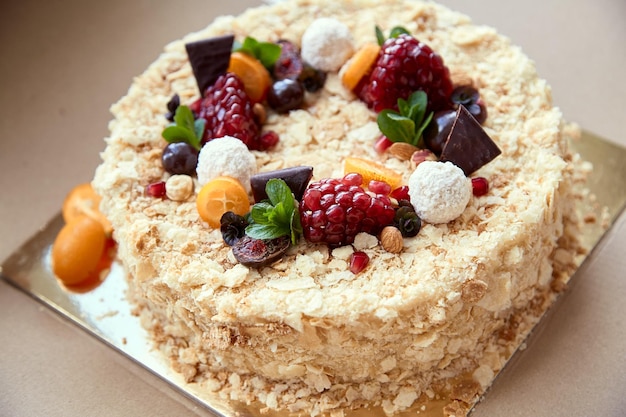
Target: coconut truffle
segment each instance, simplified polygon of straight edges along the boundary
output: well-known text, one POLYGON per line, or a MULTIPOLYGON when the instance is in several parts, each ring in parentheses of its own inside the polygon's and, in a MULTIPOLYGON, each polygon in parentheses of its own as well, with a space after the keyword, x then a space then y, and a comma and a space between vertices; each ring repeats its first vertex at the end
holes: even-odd
POLYGON ((408 183, 410 200, 420 218, 424 221, 431 224, 448 223, 461 215, 469 202, 472 194, 471 187, 471 182, 460 168, 450 162, 425 161, 420 163, 410 177, 408 183))
POLYGON ((224 137, 211 140, 204 145, 199 154, 198 163, 196 170, 199 184, 202 186, 212 179, 221 176, 229 176, 234 178, 241 182, 248 192, 251 192, 250 177, 255 174, 257 170, 256 159, 241 140, 230 136, 224 136, 224 137))
POLYGON ((337 71, 352 55, 354 51, 354 47, 353 38, 347 26, 336 19, 332 18, 319 18, 311 23, 302 36, 301 49, 302 58, 313 67, 325 72, 337 71))

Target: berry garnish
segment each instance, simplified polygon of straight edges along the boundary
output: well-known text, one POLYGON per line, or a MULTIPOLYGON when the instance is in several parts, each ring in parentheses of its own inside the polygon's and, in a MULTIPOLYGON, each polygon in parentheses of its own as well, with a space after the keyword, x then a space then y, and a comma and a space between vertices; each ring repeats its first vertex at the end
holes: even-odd
POLYGON ((451 95, 451 100, 456 109, 460 104, 465 107, 480 124, 483 124, 487 117, 487 113, 486 108, 480 97, 478 90, 470 86, 459 86, 454 89, 451 95))
POLYGON ((261 134, 258 140, 258 150, 263 151, 268 150, 274 148, 278 144, 279 140, 279 135, 274 131, 266 131, 261 134))
POLYGON ((304 99, 304 90, 303 86, 299 81, 290 79, 283 79, 273 83, 268 92, 267 97, 268 105, 279 113, 286 113, 300 107, 304 99))
POLYGON ((189 107, 181 105, 176 108, 174 118, 174 122, 166 127, 162 132, 162 136, 168 143, 183 142, 188 144, 195 149, 200 150, 200 145, 206 123, 204 119, 195 119, 193 113, 189 107))
POLYGON ((410 199, 409 194, 409 187, 405 185, 403 185, 391 191, 389 195, 390 197, 395 199, 398 201, 404 200, 408 200, 410 199))
POLYGON ((166 196, 166 185, 165 181, 160 181, 158 182, 152 183, 147 185, 144 190, 146 196, 148 196, 158 198, 162 198, 166 196))
POLYGON ((180 105, 180 98, 178 94, 174 94, 170 100, 168 101, 167 106, 168 111, 165 115, 166 119, 173 123, 174 120, 174 116, 177 109, 180 105))
POLYGON ((407 34, 403 33, 394 38, 388 39, 383 45, 369 77, 360 84, 361 88, 356 93, 368 106, 378 112, 387 109, 396 109, 398 98, 407 99, 414 91, 421 90, 428 95, 428 110, 435 111, 451 108, 451 104, 449 98, 452 91, 452 84, 448 70, 440 56, 432 51, 430 47, 407 34))
POLYGON ((290 189, 297 201, 300 201, 307 186, 312 177, 313 171, 313 167, 309 166, 298 166, 267 172, 259 173, 252 176, 250 180, 252 191, 255 201, 259 202, 268 198, 266 191, 267 182, 271 179, 282 179, 290 189))
POLYGON ((300 214, 305 238, 309 241, 315 243, 326 243, 331 246, 339 246, 353 243, 356 235, 362 232, 376 235, 383 227, 392 223, 394 215, 394 210, 388 196, 379 194, 373 196, 369 194, 360 186, 362 178, 359 174, 350 174, 341 179, 328 178, 310 184, 303 196, 300 206, 300 214))
POLYGON ((291 190, 283 179, 274 178, 267 181, 265 188, 268 200, 264 200, 253 205, 250 214, 250 224, 245 230, 246 234, 252 238, 265 240, 270 239, 275 239, 284 236, 289 236, 293 245, 297 244, 298 239, 302 233, 302 229, 297 204, 291 190))
POLYGON ((175 142, 174 143, 170 143, 164 148, 161 159, 163 167, 169 174, 179 174, 192 175, 196 172, 196 168, 198 161, 198 157, 199 151, 191 145, 185 142, 175 142))
POLYGON ((482 177, 476 177, 471 179, 473 195, 477 197, 483 196, 487 194, 489 190, 489 184, 486 178, 482 177))
POLYGON ((242 81, 235 74, 227 73, 218 78, 215 84, 207 89, 199 107, 199 118, 206 120, 206 127, 202 139, 203 143, 216 138, 230 136, 238 138, 251 150, 256 150, 260 148, 258 141, 259 127, 255 120, 252 102, 245 91, 242 81))
POLYGON ((306 91, 314 93, 321 89, 324 86, 327 76, 325 72, 315 68, 305 62, 303 69, 298 79, 303 86, 306 91))
POLYGON ((387 183, 383 181, 375 180, 371 180, 368 184, 368 190, 376 194, 387 195, 389 195, 392 189, 390 185, 387 183))
POLYGON ((444 110, 435 113, 431 121, 423 133, 423 137, 424 145, 436 155, 440 155, 450 132, 456 116, 456 110, 444 110))
POLYGON ((384 135, 381 135, 376 141, 374 145, 374 149, 375 149, 377 153, 382 154, 388 149, 389 149, 394 142, 393 142, 388 138, 384 135))
POLYGON ((292 42, 285 40, 280 40, 277 42, 281 48, 280 55, 274 64, 272 73, 275 80, 288 79, 298 79, 302 73, 304 65, 301 58, 298 48, 292 42))
POLYGON ((350 264, 349 268, 352 273, 357 274, 365 269, 369 262, 369 256, 364 252, 359 251, 351 254, 350 259, 350 264))
POLYGON ((416 91, 409 96, 408 101, 398 97, 397 104, 398 112, 390 109, 385 109, 380 112, 377 118, 377 122, 380 130, 387 138, 393 142, 403 142, 411 144, 415 146, 420 146, 423 131, 429 124, 433 115, 432 111, 426 115, 427 104, 428 100, 426 93, 422 91, 416 91))
POLYGON ((401 174, 378 163, 369 160, 353 157, 347 157, 344 161, 344 175, 351 173, 357 173, 361 175, 364 184, 368 184, 372 180, 383 181, 390 185, 392 189, 398 187, 402 180, 401 174))
POLYGON ((405 204, 399 207, 396 210, 393 222, 394 226, 399 229, 403 237, 412 237, 416 236, 421 228, 421 220, 410 203, 407 205, 405 204))
POLYGON ((498 156, 502 152, 477 121, 464 106, 459 106, 457 110, 456 117, 447 140, 442 150, 441 157, 441 162, 450 161, 462 169, 466 176, 468 176, 498 156))
POLYGON ((232 247, 233 254, 237 261, 246 266, 257 268, 270 264, 280 258, 287 250, 290 244, 290 240, 288 236, 284 236, 271 239, 256 239, 244 234, 244 236, 236 241, 232 247))
POLYGON ((234 39, 233 35, 221 36, 189 43, 185 45, 188 57, 200 92, 203 92, 216 81, 218 77, 226 72, 228 66, 234 39))
POLYGON ((220 219, 220 231, 225 242, 230 246, 232 246, 245 235, 245 229, 248 225, 246 218, 233 212, 229 211, 229 212, 224 213, 220 219))

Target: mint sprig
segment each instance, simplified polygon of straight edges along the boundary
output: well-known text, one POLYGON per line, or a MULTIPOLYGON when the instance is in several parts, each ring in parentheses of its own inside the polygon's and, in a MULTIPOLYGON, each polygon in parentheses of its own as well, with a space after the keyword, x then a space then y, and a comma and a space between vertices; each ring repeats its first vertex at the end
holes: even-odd
POLYGON ((409 96, 408 100, 398 99, 398 105, 399 113, 390 109, 386 109, 380 112, 377 118, 377 122, 380 130, 387 138, 393 142, 405 142, 420 147, 423 132, 431 121, 434 113, 430 112, 426 117, 427 101, 427 96, 425 92, 421 91, 416 91, 409 96))
POLYGON ((251 37, 246 37, 242 43, 236 41, 233 46, 233 52, 242 52, 254 57, 260 61, 267 69, 271 69, 280 56, 281 52, 281 48, 279 44, 268 42, 260 42, 251 37))
POLYGON ((300 217, 296 202, 291 190, 287 185, 285 181, 281 179, 273 178, 268 181, 265 189, 268 196, 269 200, 264 200, 253 205, 250 214, 250 219, 251 223, 246 227, 245 231, 248 236, 257 239, 274 239, 283 236, 290 236, 292 244, 296 244, 302 232, 302 227, 300 221, 300 217))
MULTIPOLYGON (((390 35, 389 38, 396 38, 401 34, 405 34, 410 35, 410 32, 408 30, 401 26, 396 26, 390 31, 390 35)), ((376 26, 375 29, 376 36, 379 46, 382 46, 387 39, 379 26, 376 26)))
POLYGON ((204 131, 206 120, 202 118, 194 119, 193 113, 188 106, 180 105, 176 110, 174 117, 174 122, 166 127, 162 133, 163 138, 169 143, 181 142, 185 142, 194 147, 195 149, 200 150, 201 146, 201 141, 204 131))

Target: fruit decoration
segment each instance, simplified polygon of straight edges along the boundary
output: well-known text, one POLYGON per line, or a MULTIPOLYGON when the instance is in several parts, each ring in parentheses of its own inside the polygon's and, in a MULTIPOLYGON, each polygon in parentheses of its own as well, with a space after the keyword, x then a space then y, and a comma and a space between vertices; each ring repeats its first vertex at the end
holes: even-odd
POLYGON ((290 240, 288 236, 283 236, 271 239, 256 239, 246 235, 234 242, 232 248, 232 252, 236 260, 247 267, 260 268, 270 264, 280 259, 290 246, 290 240))
POLYGON ((393 189, 399 186, 402 180, 401 174, 380 164, 373 161, 355 157, 348 157, 344 159, 344 175, 351 173, 357 173, 361 175, 364 184, 369 184, 370 181, 374 180, 383 181, 390 185, 392 189, 393 189))
POLYGON ((230 58, 229 67, 226 71, 237 75, 244 85, 244 89, 250 99, 253 103, 257 103, 263 101, 271 84, 271 78, 269 72, 259 60, 254 57, 241 52, 233 52, 230 58))
POLYGON ((233 246, 238 240, 245 236, 245 229, 249 224, 246 217, 242 216, 230 211, 224 213, 220 219, 220 229, 223 239, 229 246, 233 246))
POLYGON ((473 194, 475 197, 479 197, 483 196, 487 194, 489 190, 489 184, 487 179, 483 177, 476 177, 471 179, 472 189, 473 194))
POLYGON ((175 142, 167 144, 162 153, 161 159, 163 167, 167 172, 173 175, 179 174, 192 175, 196 172, 196 168, 198 161, 199 150, 192 145, 186 142, 175 142))
POLYGON ((361 272, 366 268, 369 263, 370 259, 366 253, 361 251, 357 251, 352 253, 350 257, 349 268, 352 273, 357 274, 361 272))
POLYGON ((380 112, 385 109, 397 109, 398 99, 406 99, 414 92, 420 90, 426 92, 428 99, 428 109, 433 112, 451 108, 450 95, 453 88, 448 69, 444 64, 442 58, 427 45, 411 36, 402 28, 396 28, 392 31, 393 37, 385 40, 383 44, 369 76, 361 82, 355 93, 371 108, 376 112, 380 112))
POLYGON ((367 76, 371 71, 372 66, 377 58, 381 48, 379 45, 372 43, 365 43, 351 59, 348 65, 342 75, 342 84, 348 89, 352 91, 356 88, 363 78, 367 76))
POLYGON ((211 180, 202 187, 196 199, 196 204, 198 212, 201 218, 213 228, 220 228, 222 215, 227 212, 232 212, 239 215, 244 215, 249 211, 250 205, 247 191, 239 181, 231 177, 223 176, 211 180))

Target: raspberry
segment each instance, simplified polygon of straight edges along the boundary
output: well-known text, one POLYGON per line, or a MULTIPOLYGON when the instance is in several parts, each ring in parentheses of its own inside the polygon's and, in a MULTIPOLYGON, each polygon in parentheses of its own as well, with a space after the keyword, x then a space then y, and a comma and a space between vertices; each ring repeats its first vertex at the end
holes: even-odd
POLYGON ((324 179, 309 185, 302 198, 300 205, 300 214, 305 238, 309 241, 315 243, 324 242, 331 246, 340 246, 353 243, 355 236, 359 233, 364 232, 376 235, 383 227, 392 223, 395 215, 394 209, 390 200, 386 195, 366 193, 361 186, 362 178, 359 174, 350 174, 341 179, 324 179))
POLYGON ((255 120, 252 102, 244 90, 244 85, 237 75, 228 72, 219 77, 213 85, 207 88, 199 106, 198 115, 206 120, 206 125, 203 137, 203 143, 225 136, 231 136, 240 139, 251 151, 260 149, 259 139, 259 127, 255 120))
POLYGON ((435 111, 452 108, 449 98, 453 88, 448 69, 439 55, 433 52, 429 46, 406 34, 402 34, 395 38, 390 38, 383 45, 370 75, 357 88, 357 94, 368 106, 378 112, 384 109, 397 109, 397 102, 399 98, 406 99, 415 91, 422 90, 427 94, 429 111, 435 111))

